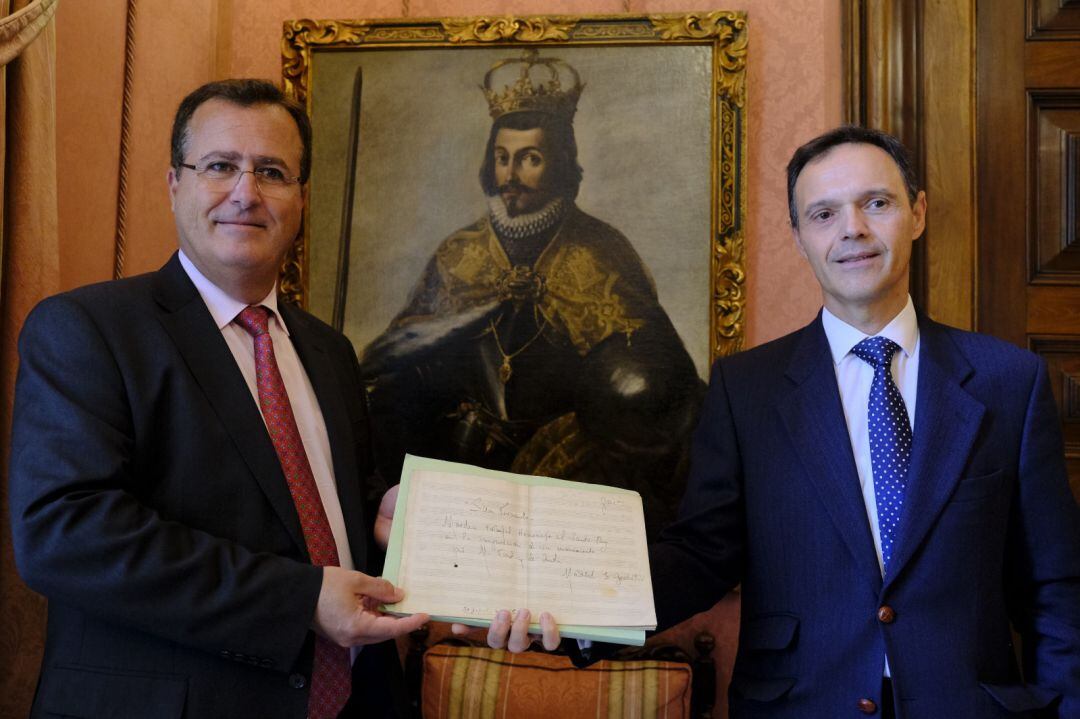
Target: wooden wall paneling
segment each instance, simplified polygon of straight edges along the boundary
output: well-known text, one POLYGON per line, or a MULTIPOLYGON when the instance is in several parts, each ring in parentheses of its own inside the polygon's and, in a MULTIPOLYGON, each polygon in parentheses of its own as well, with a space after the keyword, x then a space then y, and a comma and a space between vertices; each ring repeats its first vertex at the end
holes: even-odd
POLYGON ((935 320, 966 329, 973 329, 975 324, 975 267, 977 246, 975 88, 975 0, 925 0, 923 11, 923 72, 921 78, 924 113, 922 120, 925 166, 923 181, 929 204, 926 233, 923 239, 925 264, 925 309, 935 320))
MULTIPOLYGON (((922 62, 922 0, 846 0, 843 7, 842 24, 845 101, 845 122, 883 130, 897 136, 911 151, 919 180, 926 177, 923 133, 921 88, 922 62)), ((911 293, 917 306, 926 306, 926 271, 925 242, 919 242, 913 248, 911 268, 911 293)))
POLYGON ((1028 39, 1080 39, 1080 0, 1027 0, 1028 19, 1027 32, 1028 39))
POLYGON ((1020 346, 1027 346, 1025 302, 1028 269, 1025 254, 1027 225, 1025 208, 1026 186, 1026 103, 1024 69, 1024 7, 1018 3, 980 3, 977 7, 976 29, 977 35, 977 182, 979 241, 977 265, 977 329, 1010 341, 1020 346))
POLYGON ((1080 39, 1073 41, 1031 41, 1024 43, 1023 59, 1024 79, 1027 88, 1075 87, 1080 86, 1080 39))
POLYGON ((1030 347, 1046 361, 1052 381, 1051 388, 1061 416, 1066 455, 1070 468, 1071 485, 1075 496, 1080 500, 1080 472, 1075 471, 1080 468, 1080 333, 1069 336, 1050 335, 1046 336, 1035 335, 1031 339, 1030 347))
POLYGON ((975 138, 975 65, 974 0, 845 0, 843 19, 846 121, 882 129, 899 137, 912 151, 920 180, 928 195, 929 210, 926 233, 915 246, 912 260, 911 293, 917 305, 937 320, 968 329, 975 324, 976 259, 975 138))
POLYGON ((978 118, 980 226, 985 229, 980 240, 979 287, 979 328, 1033 349, 1045 359, 1063 424, 1070 479, 1075 494, 1080 497, 1080 319, 1080 247, 1077 243, 1077 191, 1080 175, 1080 40, 1080 19, 1078 3, 1029 0, 1024 9, 1017 3, 981 3, 978 8, 978 118))
POLYGON ((1027 332, 1033 334, 1080 334, 1080 287, 1073 286, 1069 287, 1042 285, 1031 285, 1020 297, 1024 299, 1015 303, 1021 306, 1026 305, 1024 318, 1027 332))
POLYGON ((1029 165, 1028 206, 1034 210, 1029 213, 1029 251, 1030 281, 1036 284, 1080 284, 1080 246, 1077 235, 1077 228, 1080 221, 1076 192, 1080 191, 1080 91, 1033 91, 1029 95, 1029 165))

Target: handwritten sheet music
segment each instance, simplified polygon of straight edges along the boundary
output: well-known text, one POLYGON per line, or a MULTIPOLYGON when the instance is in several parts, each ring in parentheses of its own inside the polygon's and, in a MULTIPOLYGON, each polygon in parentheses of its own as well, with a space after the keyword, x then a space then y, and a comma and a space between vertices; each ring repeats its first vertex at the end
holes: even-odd
POLYGON ((394 606, 395 611, 491 620, 499 609, 528 608, 533 614, 548 610, 562 624, 653 629, 656 624, 640 495, 632 492, 559 482, 554 486, 522 484, 507 480, 453 472, 416 469, 408 483, 403 547, 397 580, 408 592, 405 601, 394 606))

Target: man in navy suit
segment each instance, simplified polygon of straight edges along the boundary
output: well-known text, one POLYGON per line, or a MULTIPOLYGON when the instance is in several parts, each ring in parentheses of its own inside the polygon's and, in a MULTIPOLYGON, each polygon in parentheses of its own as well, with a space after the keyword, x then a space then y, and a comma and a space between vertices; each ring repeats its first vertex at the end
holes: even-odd
POLYGON ((22 331, 9 480, 15 554, 21 576, 50 600, 45 654, 31 716, 321 718, 393 715, 392 676, 398 666, 391 638, 423 624, 424 615, 399 620, 379 613, 374 605, 401 597, 403 592, 376 576, 390 520, 376 512, 384 488, 373 479, 356 357, 346 337, 276 297, 277 272, 300 226, 311 156, 311 131, 304 110, 267 81, 237 80, 206 84, 184 99, 175 117, 168 183, 181 251, 156 273, 82 288, 47 299, 32 312, 22 331))
MULTIPOLYGON (((799 147, 788 167, 788 197, 794 240, 821 284, 825 306, 810 326, 716 364, 694 442, 691 473, 679 518, 650 551, 659 624, 662 629, 707 608, 738 583, 742 586, 741 633, 730 693, 731 717, 827 718, 862 715, 913 718, 988 719, 995 717, 1080 717, 1080 513, 1068 487, 1060 430, 1045 368, 1038 357, 996 339, 943 326, 916 312, 908 294, 910 249, 925 227, 926 198, 917 188, 906 151, 896 139, 876 131, 844 126, 799 147), (1023 638, 1019 664, 1010 626, 1023 638)), ((489 634, 490 643, 519 650, 528 643, 523 625, 504 619, 489 634)))

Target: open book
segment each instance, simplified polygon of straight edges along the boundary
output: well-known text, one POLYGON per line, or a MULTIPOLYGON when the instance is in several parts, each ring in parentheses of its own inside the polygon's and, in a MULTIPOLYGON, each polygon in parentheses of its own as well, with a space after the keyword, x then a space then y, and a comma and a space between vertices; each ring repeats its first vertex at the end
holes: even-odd
POLYGON ((619 488, 522 475, 406 455, 383 576, 406 590, 405 601, 385 607, 394 614, 429 613, 434 619, 487 627, 499 609, 528 608, 535 618, 544 610, 554 615, 563 636, 642 645, 645 631, 656 626, 641 499, 636 492, 619 488))

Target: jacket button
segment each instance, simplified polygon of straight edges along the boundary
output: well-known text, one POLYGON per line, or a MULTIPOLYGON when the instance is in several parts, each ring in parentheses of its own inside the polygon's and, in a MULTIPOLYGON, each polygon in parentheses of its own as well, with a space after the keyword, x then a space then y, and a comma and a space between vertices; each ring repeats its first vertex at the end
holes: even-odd
POLYGON ((306 685, 306 678, 302 674, 294 673, 289 676, 288 681, 291 688, 298 689, 303 689, 306 685))
POLYGON ((889 605, 884 605, 879 608, 877 612, 877 617, 880 622, 885 624, 889 624, 893 623, 896 617, 895 611, 889 605))
POLYGON ((858 701, 857 705, 860 712, 867 715, 874 714, 877 710, 877 705, 872 699, 864 698, 858 701))

